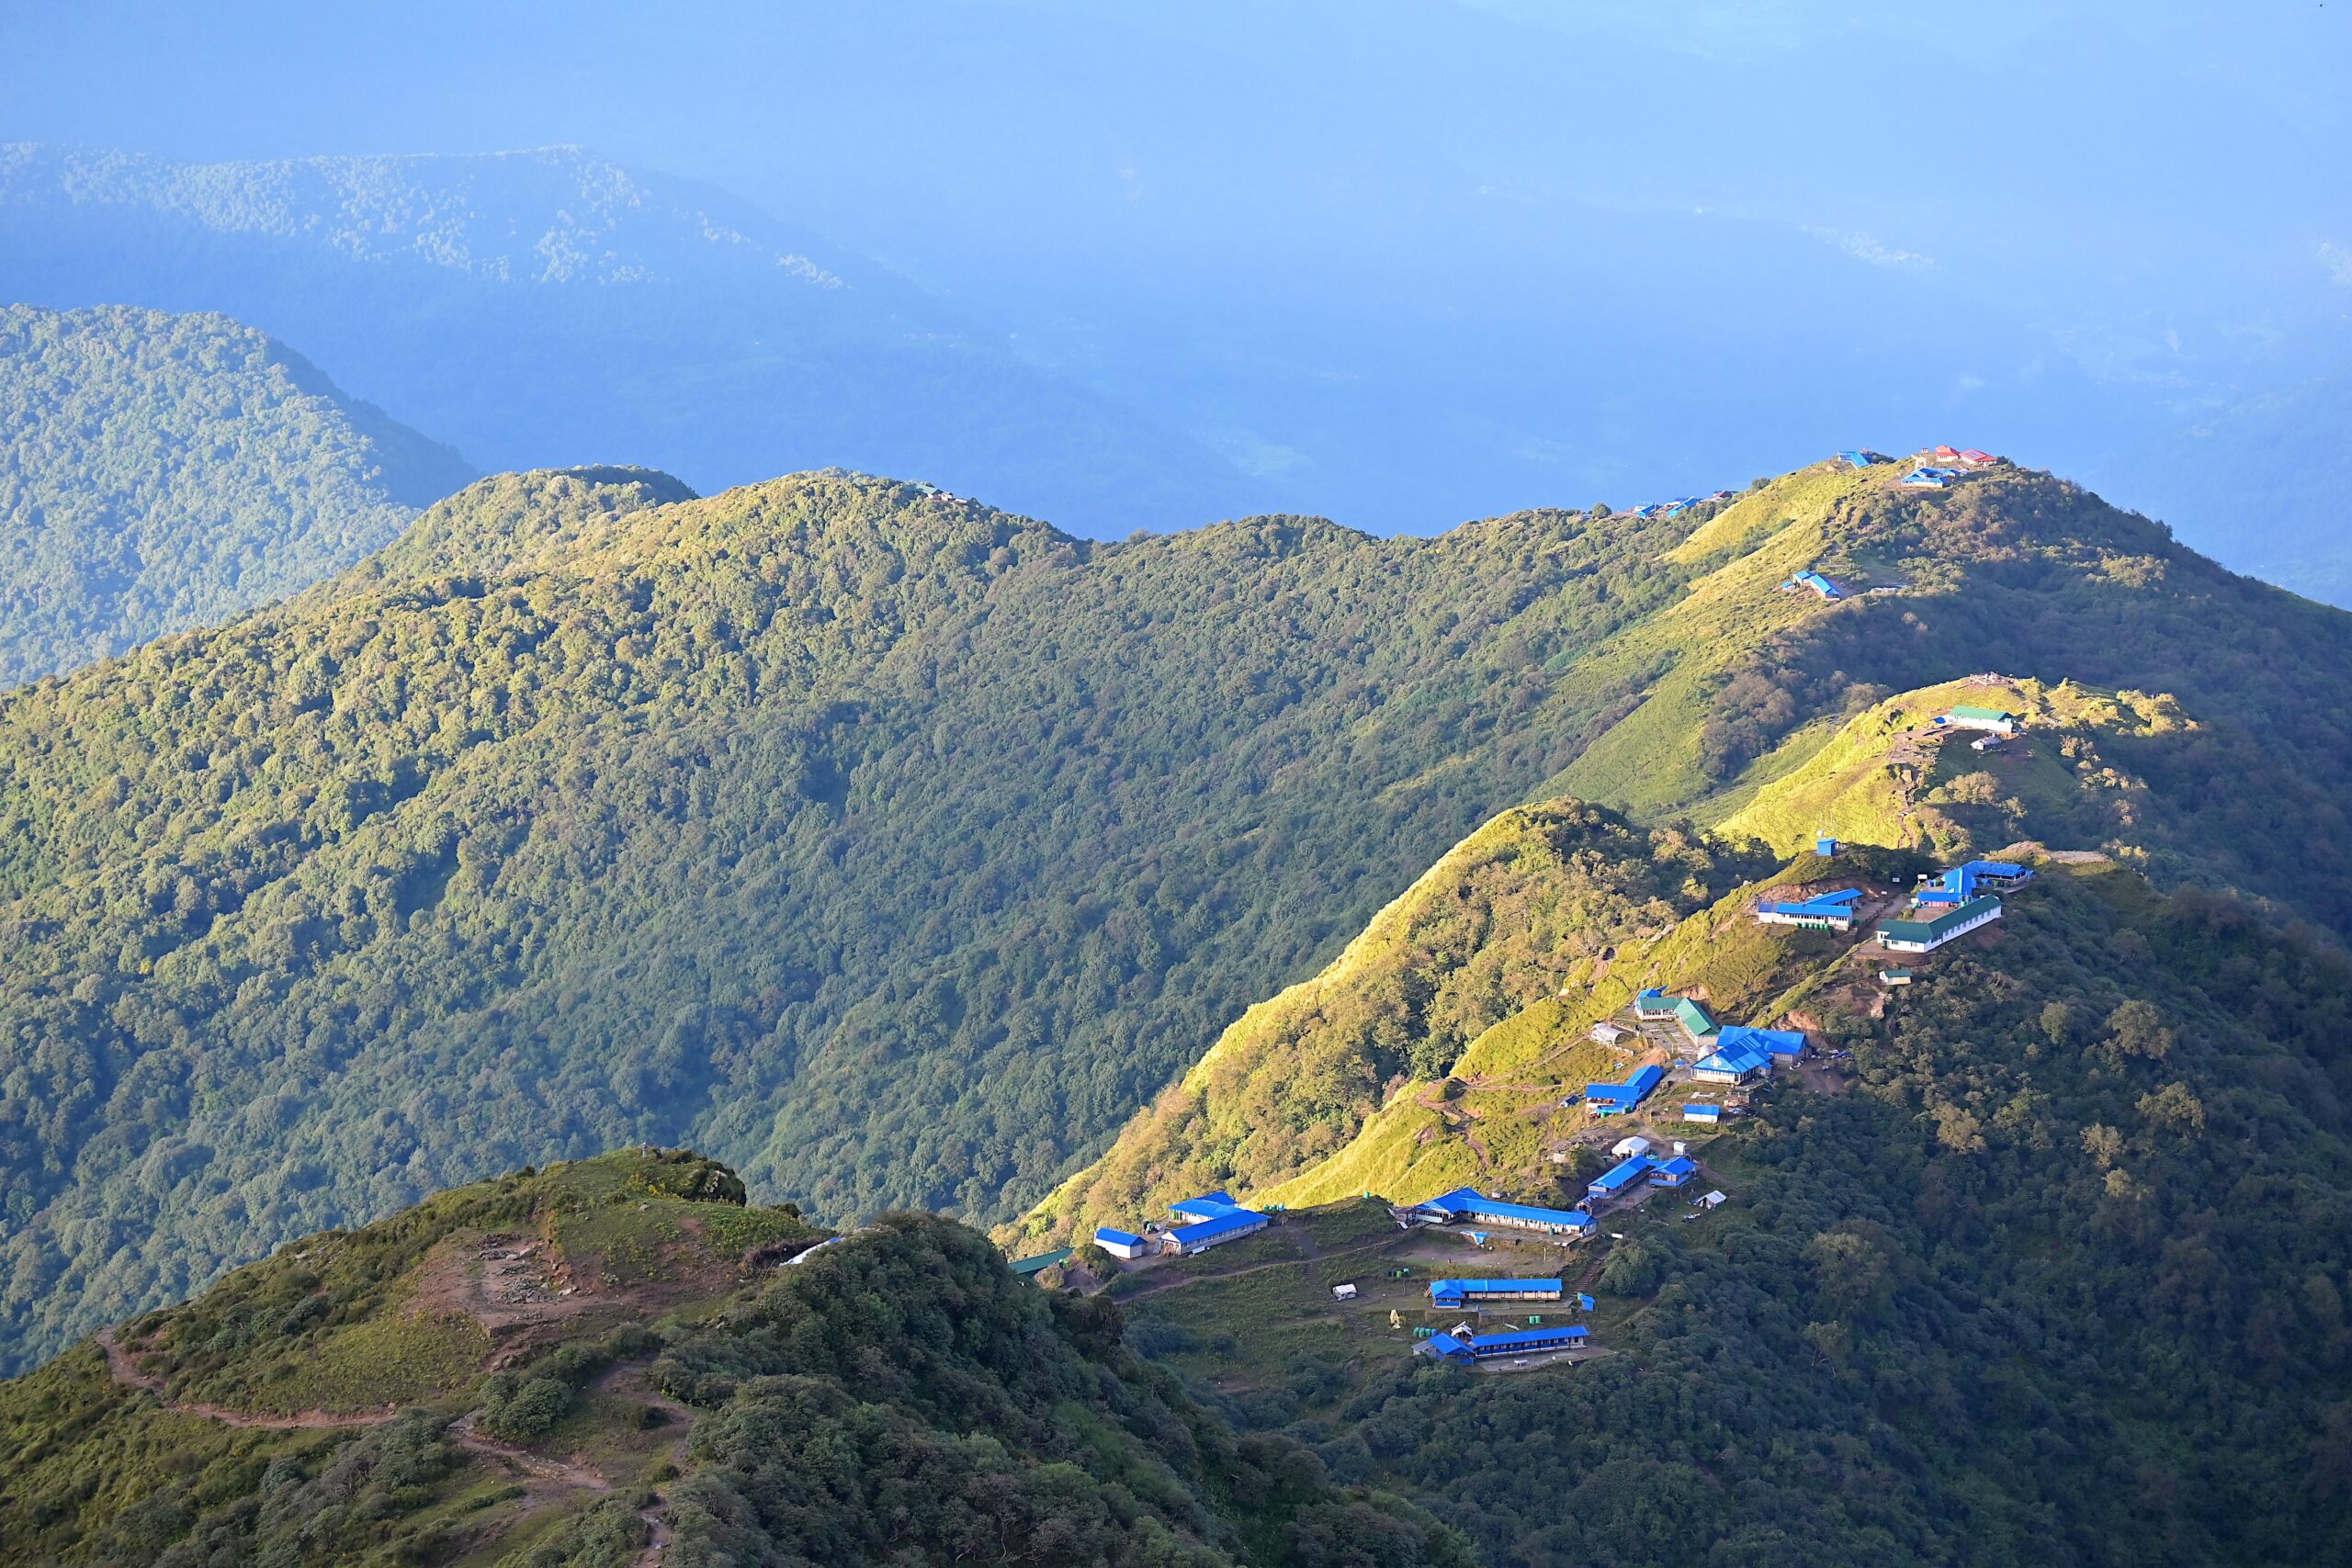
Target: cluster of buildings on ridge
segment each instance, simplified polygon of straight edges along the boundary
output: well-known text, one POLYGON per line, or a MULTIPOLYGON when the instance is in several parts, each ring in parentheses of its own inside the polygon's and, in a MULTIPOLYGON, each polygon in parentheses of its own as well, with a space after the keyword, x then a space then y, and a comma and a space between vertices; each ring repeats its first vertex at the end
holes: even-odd
POLYGON ((1719 490, 1707 495, 1699 497, 1682 497, 1665 502, 1654 502, 1634 510, 1632 515, 1641 518, 1658 516, 1675 516, 1702 502, 1729 501, 1735 498, 1735 492, 1728 490, 1719 490))
MULTIPOLYGON (((1915 488, 1945 488, 1969 472, 1993 466, 2001 460, 1994 455, 1977 448, 1959 449, 1947 445, 1939 445, 1915 455, 1916 467, 1899 481, 1905 486, 1915 488)), ((1838 451, 1837 459, 1850 468, 1860 468, 1894 463, 1896 459, 1865 448, 1838 451)))
MULTIPOLYGON (((1883 922, 1875 935, 1880 945, 1891 952, 1925 953, 2001 917, 2001 905, 1995 892, 2027 881, 2033 873, 2018 864, 1978 860, 1950 869, 1915 891, 1913 908, 1905 918, 1883 922)), ((1849 886, 1815 894, 1794 900, 1768 900, 1756 906, 1757 921, 1846 933, 1855 927, 1863 893, 1849 886)), ((1932 728, 1946 732, 1977 732, 1974 747, 1983 750, 2018 732, 2018 716, 2001 709, 1958 704, 1932 720, 1932 728)), ((1838 840, 1824 836, 1816 841, 1816 853, 1826 857, 1837 853, 1838 840)), ((1887 977, 1890 984, 1908 983, 1908 972, 1894 971, 1887 977)))
POLYGON ((1450 1225, 1464 1224, 1536 1234, 1569 1242, 1591 1235, 1597 1225, 1596 1212, 1643 1187, 1677 1190, 1695 1182, 1701 1169, 1678 1143, 1669 1156, 1658 1158, 1647 1138, 1634 1137, 1621 1141, 1614 1151, 1619 1162, 1590 1182, 1585 1197, 1567 1209, 1515 1202, 1488 1196, 1469 1186, 1460 1187, 1417 1203, 1391 1210, 1402 1224, 1450 1225))
MULTIPOLYGON (((1922 449, 1912 459, 1917 466, 1899 482, 1917 488, 1943 488, 1972 471, 1994 466, 2003 461, 1995 455, 1978 448, 1957 449, 1946 444, 1922 449)), ((1706 495, 1679 497, 1634 508, 1631 514, 1636 517, 1674 516, 1703 502, 1721 502, 1736 499, 1736 491, 1719 489, 1706 495)), ((1856 469, 1893 464, 1899 459, 1868 449, 1849 449, 1837 452, 1836 460, 1856 469)), ((1840 592, 1824 592, 1826 598, 1842 597, 1840 592)))
POLYGON ((1115 1258, 1133 1259, 1158 1254, 1189 1257, 1265 1229, 1271 1222, 1269 1214, 1242 1206, 1227 1192, 1221 1190, 1171 1202, 1170 1211, 1181 1223, 1166 1228, 1148 1224, 1140 1235, 1107 1226, 1098 1227, 1092 1240, 1115 1258))
MULTIPOLYGON (((1874 935, 1880 946, 1893 953, 1925 953, 2002 917, 2002 905, 1996 893, 2031 879, 2031 869, 2012 863, 1973 860, 1954 867, 1916 888, 1907 915, 1883 922, 1874 935)), ((1852 929, 1862 895, 1860 889, 1842 888, 1795 901, 1768 901, 1758 905, 1753 914, 1759 923, 1782 924, 1847 932, 1852 929)))

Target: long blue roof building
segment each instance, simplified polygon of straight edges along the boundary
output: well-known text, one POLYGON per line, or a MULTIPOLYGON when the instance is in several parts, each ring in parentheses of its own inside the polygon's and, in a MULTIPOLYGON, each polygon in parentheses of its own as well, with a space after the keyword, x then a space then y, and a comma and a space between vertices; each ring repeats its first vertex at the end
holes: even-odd
POLYGON ((1590 1215, 1578 1211, 1514 1203, 1485 1196, 1470 1187, 1462 1187, 1414 1205, 1411 1213, 1444 1224, 1461 1221, 1578 1236, 1591 1230, 1595 1223, 1590 1215))
POLYGON ((1551 1327, 1463 1337, 1442 1333, 1434 1335, 1420 1347, 1438 1359, 1465 1363, 1500 1357, 1581 1348, 1587 1343, 1588 1331, 1582 1325, 1551 1327))

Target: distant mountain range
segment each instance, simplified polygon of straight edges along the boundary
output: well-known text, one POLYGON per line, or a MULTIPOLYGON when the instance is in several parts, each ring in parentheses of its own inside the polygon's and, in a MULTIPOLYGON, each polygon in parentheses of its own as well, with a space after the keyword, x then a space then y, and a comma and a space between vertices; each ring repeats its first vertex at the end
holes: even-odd
POLYGON ((399 536, 420 510, 477 477, 461 457, 346 395, 305 359, 262 333, 218 314, 177 316, 122 306, 54 312, 0 306, 0 684, 57 672, 306 588, 399 536))
POLYGON ((1038 370, 899 276, 698 186, 634 174, 577 148, 450 157, 331 158, 197 165, 121 153, 13 144, 0 147, 0 297, 51 307, 116 304, 228 314, 304 349, 349 388, 495 469, 610 461, 654 465, 707 491, 800 468, 831 465, 921 477, 1090 532, 1190 525, 1264 504, 1260 489, 1211 451, 1069 381, 1038 370))

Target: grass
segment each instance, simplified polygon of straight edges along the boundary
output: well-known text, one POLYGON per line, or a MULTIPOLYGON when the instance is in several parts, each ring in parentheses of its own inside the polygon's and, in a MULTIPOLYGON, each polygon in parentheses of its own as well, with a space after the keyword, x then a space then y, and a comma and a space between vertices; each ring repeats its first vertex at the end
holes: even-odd
POLYGON ((722 1204, 700 1203, 686 1206, 694 1225, 701 1231, 707 1248, 718 1258, 738 1257, 753 1248, 782 1241, 802 1239, 822 1234, 801 1218, 777 1208, 739 1208, 722 1204))
POLYGON ((394 1313, 350 1325, 328 1334, 309 1354, 277 1363, 287 1372, 251 1391, 248 1402, 253 1408, 280 1411, 312 1409, 351 1413, 429 1401, 466 1389, 480 1372, 492 1347, 489 1337, 471 1318, 456 1314, 414 1314, 394 1313))
POLYGON ((664 1274, 666 1254, 687 1244, 690 1237, 676 1210, 687 1207, 666 1201, 642 1200, 633 1204, 626 1201, 557 1216, 553 1238, 564 1256, 579 1268, 593 1259, 605 1284, 616 1286, 659 1279, 664 1274))
MULTIPOLYGON (((1362 1324, 1365 1308, 1350 1314, 1332 1302, 1319 1269, 1303 1262, 1233 1278, 1203 1280, 1140 1300, 1130 1309, 1139 1320, 1180 1330, 1175 1348, 1158 1356, 1190 1380, 1262 1388, 1280 1384, 1301 1364, 1334 1357, 1345 1359, 1363 1351, 1373 1333, 1362 1324)), ((1385 1310, 1376 1317, 1385 1335, 1385 1310)))
POLYGON ((1808 595, 1781 594, 1777 586, 1798 570, 1819 563, 1838 572, 1850 564, 1827 553, 1831 513, 1849 494, 1877 480, 1873 475, 1815 465, 1750 493, 1700 527, 1669 555, 1676 563, 1705 570, 1681 601, 1611 639, 1600 654, 1563 672, 1570 684, 1646 692, 1640 703, 1600 736, 1540 793, 1573 795, 1653 818, 1692 806, 1718 788, 1702 766, 1701 739, 1715 682, 1744 651, 1804 621, 1842 612, 1808 595))

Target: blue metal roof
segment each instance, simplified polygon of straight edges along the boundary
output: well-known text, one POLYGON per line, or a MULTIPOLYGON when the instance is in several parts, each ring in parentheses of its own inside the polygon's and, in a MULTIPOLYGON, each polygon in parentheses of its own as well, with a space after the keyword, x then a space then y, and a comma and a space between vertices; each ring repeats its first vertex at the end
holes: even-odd
POLYGON ((1590 1084, 1586 1087, 1585 1098, 1597 1115, 1622 1112, 1634 1109, 1652 1091, 1664 1075, 1663 1069, 1650 1066, 1638 1070, 1624 1084, 1590 1084))
POLYGON ((1432 1296, 1512 1293, 1547 1293, 1554 1296, 1564 1295, 1564 1283, 1560 1279, 1488 1280, 1448 1280, 1432 1281, 1429 1289, 1432 1296))
POLYGON ((1698 1169, 1696 1162, 1685 1156, 1678 1156, 1657 1167, 1654 1175, 1670 1176, 1679 1178, 1694 1175, 1698 1169))
POLYGON ((1227 1190, 1219 1190, 1197 1197, 1176 1201, 1170 1204, 1171 1212, 1198 1218, 1209 1218, 1235 1211, 1240 1207, 1227 1190))
POLYGON ((1760 1050, 1749 1045, 1736 1044, 1720 1047, 1695 1063, 1695 1070, 1740 1074, 1770 1069, 1771 1060, 1760 1050))
POLYGON ((1414 1206, 1419 1209, 1431 1210, 1451 1214, 1465 1213, 1473 1201, 1483 1201, 1474 1189, 1464 1187, 1436 1196, 1414 1206))
POLYGON ((1432 1334, 1426 1343, 1430 1348, 1442 1356, 1448 1356, 1459 1353, 1469 1353, 1469 1346, 1448 1333, 1432 1334))
POLYGON ((1484 1199, 1471 1210, 1474 1218, 1521 1219, 1550 1224, 1560 1224, 1577 1229, 1588 1228, 1594 1223, 1591 1216, 1579 1211, 1561 1210, 1540 1206, 1511 1203, 1491 1199, 1484 1199))
POLYGON ((1417 1210, 1432 1211, 1453 1216, 1466 1215, 1474 1219, 1486 1218, 1527 1220, 1547 1224, 1565 1224, 1579 1229, 1591 1225, 1591 1217, 1577 1211, 1566 1211, 1513 1203, 1484 1196, 1472 1188, 1461 1187, 1414 1205, 1417 1210))
POLYGON ((1204 1240, 1265 1224, 1266 1215, 1249 1210, 1230 1209, 1216 1216, 1173 1229, 1167 1234, 1180 1245, 1204 1240))
POLYGON ((1645 999, 1661 998, 1665 995, 1660 987, 1647 987, 1641 990, 1638 994, 1638 999, 1645 999))
POLYGON ((1655 1164, 1647 1155, 1636 1155, 1629 1157, 1590 1183, 1590 1191, 1601 1193, 1612 1193, 1630 1184, 1655 1164))
POLYGON ((2028 868, 2010 863, 1998 863, 1980 860, 1969 862, 1942 873, 1935 881, 1923 886, 1916 897, 1917 902, 1937 904, 1963 902, 1979 895, 1985 881, 2012 882, 2029 880, 2033 874, 2028 868))
POLYGON ((1684 1106, 1684 1120, 1720 1121, 1722 1107, 1713 1104, 1690 1103, 1684 1106))
POLYGON ((1594 1224, 1590 1216, 1580 1212, 1513 1203, 1483 1196, 1464 1189, 1469 1197, 1461 1210, 1474 1219, 1515 1219, 1581 1229, 1594 1224))
POLYGON ((1588 1337, 1588 1331, 1583 1325, 1565 1325, 1471 1337, 1467 1347, 1476 1353, 1569 1342, 1588 1337))
POLYGON ((1142 1241, 1140 1236, 1107 1226, 1101 1226, 1094 1232, 1094 1238, 1097 1242, 1123 1246, 1136 1246, 1142 1241))
POLYGON ((1769 1055, 1802 1055, 1806 1048, 1806 1038, 1802 1032, 1769 1030, 1746 1026, 1734 1026, 1724 1030, 1719 1038, 1718 1050, 1733 1046, 1744 1047, 1769 1055))
POLYGON ((1781 915, 1831 920, 1851 920, 1854 913, 1853 906, 1846 902, 1833 899, 1795 901, 1777 901, 1772 904, 1770 912, 1781 915))

